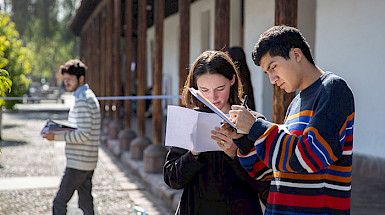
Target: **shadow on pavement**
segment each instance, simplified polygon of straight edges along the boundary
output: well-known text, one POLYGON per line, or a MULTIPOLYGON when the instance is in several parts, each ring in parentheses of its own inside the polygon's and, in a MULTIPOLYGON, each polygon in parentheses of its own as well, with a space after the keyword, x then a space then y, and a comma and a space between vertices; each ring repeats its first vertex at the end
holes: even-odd
POLYGON ((0 143, 0 148, 7 147, 13 147, 22 146, 28 144, 26 141, 14 140, 1 140, 0 143))
POLYGON ((20 126, 15 124, 11 125, 12 124, 6 124, 8 125, 4 125, 3 128, 4 130, 8 129, 17 128, 15 127, 20 127, 20 126))

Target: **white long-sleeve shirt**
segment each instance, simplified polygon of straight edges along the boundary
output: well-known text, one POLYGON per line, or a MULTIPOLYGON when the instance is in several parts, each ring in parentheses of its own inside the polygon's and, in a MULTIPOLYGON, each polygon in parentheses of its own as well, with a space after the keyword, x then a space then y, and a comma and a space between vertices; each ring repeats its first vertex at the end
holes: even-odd
POLYGON ((74 94, 75 98, 75 101, 69 112, 68 119, 69 124, 77 128, 72 131, 55 135, 55 140, 60 141, 65 141, 66 143, 65 151, 67 160, 66 167, 88 171, 95 170, 98 158, 98 152, 100 141, 100 133, 101 123, 100 106, 96 96, 86 83, 77 89, 74 94))

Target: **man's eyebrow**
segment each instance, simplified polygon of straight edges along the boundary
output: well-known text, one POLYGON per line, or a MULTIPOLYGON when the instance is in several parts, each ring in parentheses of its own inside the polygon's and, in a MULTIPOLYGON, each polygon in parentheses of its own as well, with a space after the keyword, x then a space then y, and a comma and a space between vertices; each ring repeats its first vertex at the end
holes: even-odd
POLYGON ((275 62, 273 59, 268 65, 265 72, 269 71, 271 64, 275 62))

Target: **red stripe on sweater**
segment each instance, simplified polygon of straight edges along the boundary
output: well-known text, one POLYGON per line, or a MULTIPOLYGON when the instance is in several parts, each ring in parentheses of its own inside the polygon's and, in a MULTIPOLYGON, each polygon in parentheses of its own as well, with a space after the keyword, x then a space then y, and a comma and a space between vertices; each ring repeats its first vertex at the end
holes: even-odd
POLYGON ((312 144, 304 137, 308 135, 304 135, 303 138, 303 140, 306 146, 308 152, 311 157, 317 164, 322 170, 323 166, 322 162, 316 154, 314 154, 310 148, 310 144, 312 144))
POLYGON ((346 142, 349 142, 353 140, 353 135, 349 135, 351 136, 346 136, 345 139, 346 142))
POLYGON ((290 134, 295 134, 297 136, 301 136, 303 134, 303 130, 292 130, 291 129, 290 134))
POLYGON ((353 146, 344 146, 342 147, 343 151, 349 151, 353 149, 353 146))
POLYGON ((270 149, 274 140, 274 139, 278 132, 278 126, 276 126, 270 133, 267 137, 265 141, 265 152, 264 163, 267 165, 269 165, 269 161, 270 155, 269 156, 270 149))
POLYGON ((350 209, 350 198, 341 198, 323 195, 317 196, 298 195, 278 193, 274 192, 270 192, 268 198, 268 203, 271 204, 291 206, 296 207, 319 208, 325 207, 340 210, 346 210, 350 209))
POLYGON ((252 172, 248 174, 253 177, 257 177, 260 175, 256 176, 256 173, 260 171, 264 168, 266 167, 262 161, 257 161, 259 162, 254 163, 252 172))
MULTIPOLYGON (((316 171, 316 168, 314 166, 307 157, 304 152, 303 145, 299 143, 301 142, 298 139, 297 146, 302 158, 309 167, 314 171, 316 171)), ((305 142, 306 140, 306 136, 308 135, 304 135, 303 138, 305 142)))

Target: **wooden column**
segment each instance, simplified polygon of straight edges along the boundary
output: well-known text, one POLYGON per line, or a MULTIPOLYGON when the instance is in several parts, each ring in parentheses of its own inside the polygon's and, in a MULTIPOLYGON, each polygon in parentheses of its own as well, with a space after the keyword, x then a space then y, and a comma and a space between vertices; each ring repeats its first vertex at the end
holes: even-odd
MULTIPOLYGON (((120 0, 115 0, 114 19, 114 44, 113 42, 114 48, 114 83, 113 81, 114 96, 120 96, 121 94, 121 46, 122 24, 122 20, 121 22, 122 14, 121 10, 122 6, 122 1, 120 0)), ((114 103, 117 109, 113 112, 113 116, 114 120, 119 120, 120 118, 121 100, 114 100, 114 103)))
MULTIPOLYGON (((144 157, 144 168, 145 172, 150 173, 162 173, 166 155, 168 150, 161 144, 162 130, 162 124, 161 99, 153 99, 153 114, 152 118, 153 130, 153 144, 152 144, 145 148, 143 155, 144 157)), ((153 87, 153 95, 162 95, 162 72, 163 50, 163 28, 164 24, 165 4, 165 0, 156 0, 154 3, 154 14, 155 36, 154 58, 153 87)))
POLYGON ((93 67, 92 62, 93 45, 93 37, 91 36, 93 29, 93 23, 91 20, 91 24, 88 26, 87 31, 87 39, 88 43, 86 61, 85 63, 88 67, 88 74, 86 74, 86 79, 92 89, 93 85, 93 80, 94 72, 92 68, 93 67))
MULTIPOLYGON (((147 18, 146 20, 147 13, 146 8, 147 0, 139 0, 138 3, 138 42, 137 73, 137 96, 145 96, 146 86, 146 36, 147 18)), ((138 136, 145 136, 145 100, 137 100, 137 109, 138 131, 138 136)))
POLYGON ((95 18, 94 37, 95 53, 95 54, 93 57, 93 61, 95 72, 94 87, 96 96, 100 96, 101 92, 100 94, 100 73, 101 75, 100 66, 100 56, 101 52, 100 41, 100 17, 98 14, 95 18))
POLYGON ((84 62, 86 61, 87 51, 87 34, 86 30, 83 30, 81 34, 81 51, 80 60, 84 62))
MULTIPOLYGON (((106 47, 106 27, 105 29, 106 23, 105 25, 106 19, 106 15, 105 11, 102 11, 100 15, 100 29, 99 33, 100 35, 100 45, 101 49, 100 56, 99 62, 100 60, 100 96, 104 97, 105 95, 106 97, 106 51, 105 53, 106 47)), ((98 102, 100 102, 101 113, 104 117, 105 111, 105 107, 106 101, 102 100, 98 102)))
POLYGON ((85 37, 84 32, 81 32, 80 35, 80 45, 79 56, 80 60, 84 59, 85 46, 84 42, 85 44, 85 37))
MULTIPOLYGON (((155 36, 154 65, 153 88, 153 95, 162 95, 162 69, 163 63, 162 65, 163 59, 163 32, 165 8, 164 0, 156 0, 155 3, 155 36)), ((161 107, 162 99, 153 99, 153 114, 152 118, 153 130, 153 140, 154 144, 160 145, 162 140, 161 141, 162 133, 162 111, 161 107)))
POLYGON ((225 51, 229 48, 230 34, 230 0, 215 0, 215 20, 214 41, 214 49, 217 50, 225 51))
MULTIPOLYGON (((275 25, 282 25, 282 24, 294 27, 298 26, 297 25, 297 16, 298 0, 275 0, 275 25)), ((274 85, 273 110, 273 122, 275 123, 282 124, 288 107, 295 95, 295 93, 287 93, 283 90, 278 87, 279 86, 274 85)))
MULTIPOLYGON (((131 90, 132 86, 131 81, 132 80, 131 75, 132 75, 131 70, 131 63, 133 60, 133 4, 133 0, 126 0, 125 3, 125 82, 124 87, 125 93, 124 91, 125 96, 131 96, 131 90)), ((119 148, 120 152, 124 154, 124 151, 131 149, 131 143, 136 136, 136 134, 131 128, 131 100, 124 100, 124 129, 120 131, 118 135, 119 143, 119 148)))
MULTIPOLYGON (((107 17, 106 32, 107 30, 106 47, 106 96, 112 96, 112 76, 112 68, 113 64, 112 62, 113 60, 112 55, 113 57, 113 52, 112 48, 113 42, 113 2, 115 0, 108 0, 108 4, 107 9, 108 7, 107 17)), ((112 100, 107 100, 107 104, 108 110, 107 114, 110 118, 111 116, 112 100)))
POLYGON ((179 93, 181 93, 183 89, 189 70, 190 47, 190 0, 179 0, 178 2, 179 20, 179 30, 180 28, 179 35, 179 93))
MULTIPOLYGON (((133 0, 126 0, 125 5, 126 3, 125 14, 125 21, 126 25, 125 34, 125 88, 125 96, 131 96, 131 64, 133 60, 132 52, 133 46, 133 17, 132 8, 133 0)), ((125 100, 124 103, 124 127, 127 128, 131 128, 131 101, 129 100, 125 100)))

